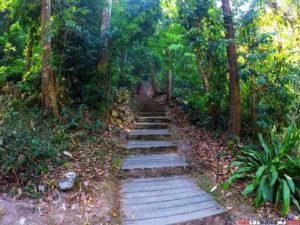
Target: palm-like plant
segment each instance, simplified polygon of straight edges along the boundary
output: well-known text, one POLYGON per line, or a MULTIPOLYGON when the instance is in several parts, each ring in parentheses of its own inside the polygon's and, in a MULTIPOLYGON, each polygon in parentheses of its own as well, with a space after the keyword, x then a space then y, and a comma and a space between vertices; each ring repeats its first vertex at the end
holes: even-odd
POLYGON ((230 166, 237 166, 239 167, 224 184, 225 189, 231 184, 238 179, 250 178, 251 180, 243 192, 244 196, 255 192, 255 198, 254 202, 255 206, 259 206, 265 202, 274 202, 277 206, 281 203, 283 203, 283 209, 282 214, 287 215, 290 210, 291 201, 300 212, 300 208, 299 203, 297 199, 300 195, 300 190, 295 184, 300 181, 300 154, 299 150, 300 138, 300 130, 294 125, 290 125, 284 135, 276 135, 276 128, 271 129, 270 142, 268 145, 260 133, 259 138, 262 150, 253 150, 248 147, 244 147, 241 151, 238 161, 233 162, 230 166))

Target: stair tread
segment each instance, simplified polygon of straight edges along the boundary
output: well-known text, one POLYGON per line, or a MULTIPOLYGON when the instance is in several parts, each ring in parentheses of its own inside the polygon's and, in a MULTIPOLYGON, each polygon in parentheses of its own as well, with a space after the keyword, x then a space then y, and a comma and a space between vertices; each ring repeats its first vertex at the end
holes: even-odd
POLYGON ((147 148, 164 147, 176 147, 176 145, 173 141, 169 141, 153 140, 133 140, 128 142, 126 146, 127 149, 142 148, 147 148))
POLYGON ((224 213, 226 211, 205 192, 197 186, 195 182, 190 177, 184 176, 174 176, 172 177, 160 177, 155 179, 151 178, 135 179, 128 181, 122 183, 121 191, 123 196, 122 201, 122 208, 125 215, 124 224, 136 224, 140 225, 161 224, 170 224, 186 222, 200 219, 204 219, 208 217, 224 213), (145 187, 153 186, 151 190, 147 189, 140 189, 143 183, 145 187), (177 184, 174 186, 169 183, 173 181, 177 184), (177 186, 181 183, 181 187, 177 186), (136 192, 130 192, 136 190, 136 192))
POLYGON ((136 129, 138 130, 133 130, 128 133, 128 135, 132 136, 149 135, 169 135, 171 134, 169 130, 167 129, 136 129))
POLYGON ((124 160, 122 165, 122 169, 126 170, 135 169, 150 169, 161 168, 180 167, 184 167, 188 166, 188 165, 185 160, 178 154, 174 153, 171 153, 167 154, 157 154, 137 155, 130 155, 124 160))

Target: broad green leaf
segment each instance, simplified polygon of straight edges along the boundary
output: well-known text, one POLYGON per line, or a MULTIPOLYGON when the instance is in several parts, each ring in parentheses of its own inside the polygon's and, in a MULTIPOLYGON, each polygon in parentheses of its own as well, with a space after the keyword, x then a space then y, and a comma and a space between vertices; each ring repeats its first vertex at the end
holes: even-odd
POLYGON ((230 176, 224 184, 223 186, 224 188, 228 188, 234 181, 243 177, 245 177, 245 174, 235 174, 231 176, 230 176))
POLYGON ((297 208, 300 213, 300 206, 298 201, 292 194, 291 196, 292 202, 297 208))
POLYGON ((267 157, 269 158, 271 154, 271 152, 268 146, 264 140, 261 133, 259 133, 259 139, 262 146, 267 157))
POLYGON ((276 193, 276 198, 275 205, 278 206, 280 202, 281 198, 282 189, 282 185, 281 183, 276 193))
POLYGON ((261 178, 259 185, 259 187, 262 191, 263 200, 266 201, 270 201, 272 198, 272 189, 270 189, 269 183, 267 179, 267 176, 265 175, 264 174, 261 178))
POLYGON ((291 177, 285 174, 284 175, 287 181, 291 191, 293 192, 291 193, 295 193, 296 187, 295 189, 295 185, 291 177))
POLYGON ((287 215, 289 213, 290 207, 290 200, 291 198, 290 189, 286 181, 284 179, 283 182, 283 187, 282 185, 283 193, 283 215, 287 215))
POLYGON ((255 206, 257 207, 261 204, 262 200, 262 190, 259 188, 256 193, 256 194, 254 202, 255 206))
POLYGON ((230 166, 232 167, 236 166, 240 166, 244 164, 245 164, 245 162, 235 161, 231 163, 230 166))
POLYGON ((265 169, 269 167, 265 165, 261 166, 260 166, 257 171, 255 177, 255 182, 258 183, 260 178, 265 170, 265 169))
POLYGON ((252 193, 254 190, 256 186, 256 184, 257 183, 253 182, 249 184, 248 184, 244 190, 242 194, 244 195, 248 195, 252 193))
POLYGON ((272 165, 271 168, 271 178, 270 187, 273 187, 276 182, 278 178, 278 173, 276 167, 272 165))
POLYGON ((252 170, 254 169, 251 167, 242 167, 238 169, 233 173, 235 174, 239 174, 251 171, 252 170))

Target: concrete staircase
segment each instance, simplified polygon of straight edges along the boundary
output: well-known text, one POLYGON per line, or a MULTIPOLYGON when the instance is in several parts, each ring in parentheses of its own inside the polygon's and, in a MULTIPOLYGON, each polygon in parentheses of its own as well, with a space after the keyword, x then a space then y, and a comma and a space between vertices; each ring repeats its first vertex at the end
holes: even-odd
POLYGON ((128 133, 128 141, 126 148, 129 154, 124 160, 122 166, 123 173, 125 178, 122 182, 121 192, 122 196, 121 206, 124 218, 123 225, 156 225, 179 224, 200 224, 219 225, 226 224, 227 212, 211 198, 207 193, 200 189, 190 176, 187 175, 189 167, 187 162, 182 156, 178 154, 176 145, 172 140, 171 133, 169 129, 170 118, 165 115, 168 109, 165 105, 160 105, 154 102, 148 101, 148 104, 143 106, 139 116, 135 125, 135 129, 128 133))

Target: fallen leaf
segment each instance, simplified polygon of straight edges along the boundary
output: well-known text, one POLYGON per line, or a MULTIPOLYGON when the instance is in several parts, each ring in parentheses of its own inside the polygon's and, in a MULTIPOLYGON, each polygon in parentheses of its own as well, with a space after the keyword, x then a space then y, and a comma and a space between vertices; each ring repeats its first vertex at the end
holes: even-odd
POLYGON ((4 208, 2 207, 0 207, 0 219, 4 213, 4 208))
POLYGON ((83 183, 85 187, 88 187, 89 183, 89 181, 84 181, 83 183))

